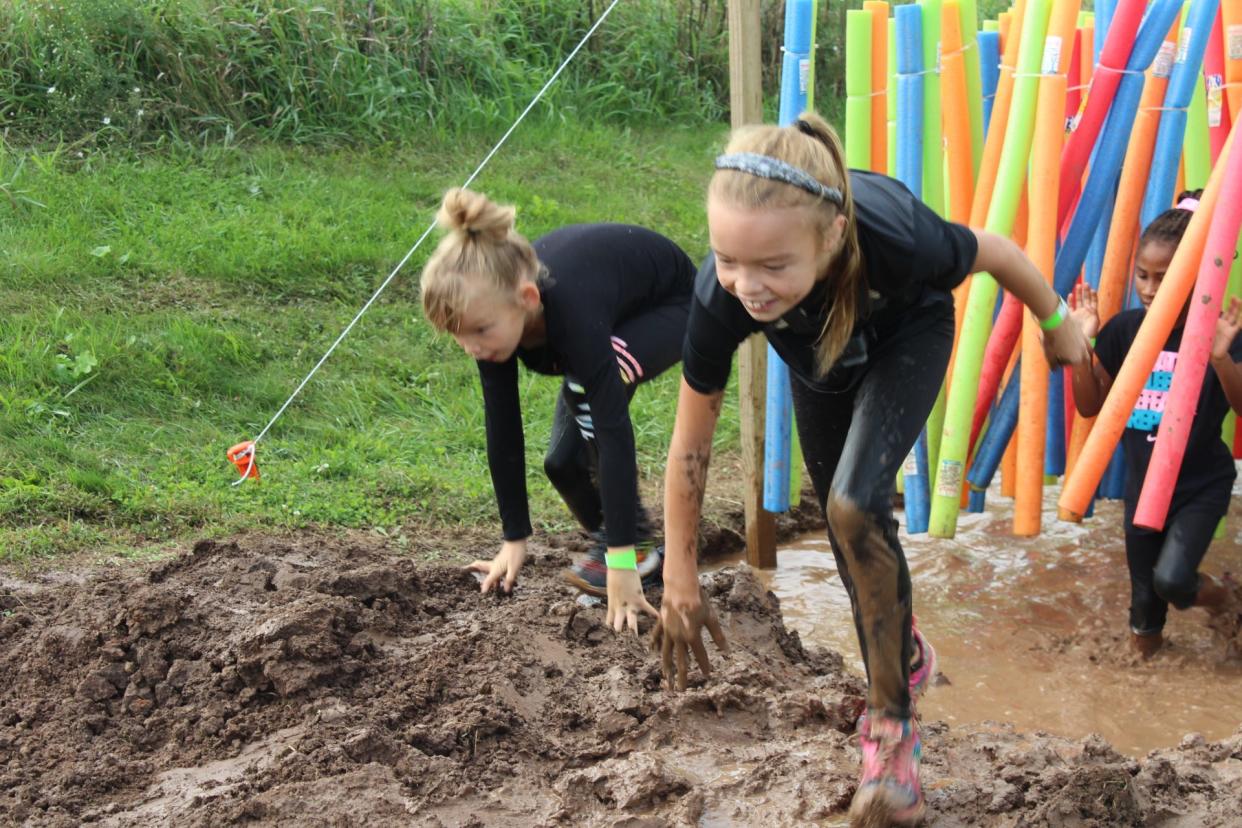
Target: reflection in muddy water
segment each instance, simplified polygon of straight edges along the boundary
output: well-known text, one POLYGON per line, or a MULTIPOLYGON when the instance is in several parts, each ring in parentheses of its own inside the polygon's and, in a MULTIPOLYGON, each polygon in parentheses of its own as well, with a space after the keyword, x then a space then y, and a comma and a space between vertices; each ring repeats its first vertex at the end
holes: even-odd
MULTIPOLYGON (((921 716, 953 723, 1010 722, 1020 731, 1042 730, 1075 740, 1098 732, 1122 752, 1139 757, 1153 748, 1175 746, 1186 733, 1198 732, 1210 740, 1232 735, 1242 718, 1242 663, 1225 661, 1222 647, 1205 626, 1203 610, 1171 611, 1166 633, 1170 646, 1147 664, 1136 661, 1127 648, 1129 592, 1119 502, 1098 503, 1095 517, 1078 526, 1055 520, 1055 489, 1045 500, 1044 533, 1033 540, 1010 536, 1011 502, 990 491, 987 514, 962 514, 956 539, 902 536, 913 578, 915 610, 920 626, 937 649, 943 681, 921 703, 921 716)), ((809 644, 836 648, 862 672, 847 596, 840 582, 826 536, 819 534, 800 538, 778 551, 778 569, 760 575, 780 600, 785 619, 809 644)), ((1231 516, 1226 537, 1214 542, 1203 567, 1206 572, 1242 571, 1242 517, 1231 516)))

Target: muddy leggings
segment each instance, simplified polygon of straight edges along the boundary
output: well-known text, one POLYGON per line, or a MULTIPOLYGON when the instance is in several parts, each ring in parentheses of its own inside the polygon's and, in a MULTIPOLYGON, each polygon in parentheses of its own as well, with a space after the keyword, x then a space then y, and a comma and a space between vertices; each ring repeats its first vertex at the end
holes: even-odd
POLYGON ((952 303, 939 302, 919 308, 876 345, 863 378, 849 392, 834 394, 816 391, 795 379, 792 385, 797 427, 806 464, 828 524, 828 533, 840 576, 848 592, 868 680, 868 709, 893 717, 909 718, 912 712, 907 683, 911 650, 911 580, 891 510, 896 474, 924 426, 942 384, 952 346, 954 319, 952 303))
MULTIPOLYGON (((588 531, 594 532, 602 529, 603 519, 602 502, 597 478, 598 456, 589 406, 584 387, 567 375, 556 403, 549 445, 544 464, 545 473, 579 523, 588 531)), ((632 400, 637 386, 657 376, 679 361, 689 313, 689 297, 685 301, 658 306, 619 324, 611 338, 628 398, 632 400)), ((650 521, 640 501, 636 503, 638 543, 650 536, 650 521)))
POLYGON ((1199 587, 1198 568, 1207 552, 1217 526, 1222 516, 1218 507, 1198 508, 1191 504, 1180 509, 1169 517, 1164 531, 1144 533, 1127 531, 1125 539, 1127 560, 1131 581, 1130 625, 1134 632, 1140 634, 1155 634, 1162 630, 1166 622, 1169 603, 1181 611, 1194 605, 1199 587))

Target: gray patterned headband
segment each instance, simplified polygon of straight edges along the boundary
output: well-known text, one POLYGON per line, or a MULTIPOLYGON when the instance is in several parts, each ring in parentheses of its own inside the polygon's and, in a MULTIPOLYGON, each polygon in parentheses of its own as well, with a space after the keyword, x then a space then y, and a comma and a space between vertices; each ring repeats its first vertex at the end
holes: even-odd
POLYGON ((842 191, 834 187, 828 187, 805 171, 799 168, 773 157, 748 152, 719 155, 715 160, 715 169, 720 170, 735 170, 762 178, 787 183, 826 200, 840 208, 845 207, 842 191))

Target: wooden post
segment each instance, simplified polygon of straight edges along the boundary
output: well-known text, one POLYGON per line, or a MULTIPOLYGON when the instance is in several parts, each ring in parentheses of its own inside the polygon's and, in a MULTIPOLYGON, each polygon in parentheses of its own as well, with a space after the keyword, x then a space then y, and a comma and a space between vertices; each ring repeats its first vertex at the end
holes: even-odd
MULTIPOLYGON (((766 382, 766 341, 760 333, 742 343, 738 356, 741 430, 744 476, 744 505, 748 563, 754 567, 771 568, 776 567, 775 516, 763 509, 764 430, 766 382)), ((760 122, 762 118, 760 0, 728 0, 731 123, 733 127, 760 122)))

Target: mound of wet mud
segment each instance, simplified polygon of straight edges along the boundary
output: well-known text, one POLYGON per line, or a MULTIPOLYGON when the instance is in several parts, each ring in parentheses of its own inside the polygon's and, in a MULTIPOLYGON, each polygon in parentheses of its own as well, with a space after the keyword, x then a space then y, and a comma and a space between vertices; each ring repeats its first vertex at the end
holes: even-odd
MULTIPOLYGON (((237 542, 202 542, 190 553, 147 570, 103 570, 78 578, 0 581, 0 823, 205 826, 235 824, 490 826, 582 825, 597 826, 839 824, 853 791, 859 758, 852 734, 862 702, 862 684, 834 653, 809 650, 782 623, 777 601, 744 569, 714 573, 709 588, 732 647, 714 675, 678 695, 662 690, 656 660, 641 641, 605 629, 602 609, 581 609, 557 580, 566 555, 540 549, 513 597, 479 596, 475 580, 458 569, 423 565, 380 548, 313 540, 247 538, 237 542)), ((1076 742, 927 723, 924 750, 930 825, 1231 825, 1242 811, 1242 733, 1219 744, 1196 741, 1132 762, 1094 738, 1076 742)))

